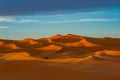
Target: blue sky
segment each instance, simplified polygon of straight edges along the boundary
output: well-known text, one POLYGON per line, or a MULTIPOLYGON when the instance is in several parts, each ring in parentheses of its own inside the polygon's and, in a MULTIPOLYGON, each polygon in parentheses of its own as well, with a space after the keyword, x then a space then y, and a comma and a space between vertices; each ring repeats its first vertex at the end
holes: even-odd
POLYGON ((83 0, 85 1, 81 0, 23 0, 25 1, 19 0, 0 0, 0 38, 5 39, 21 39, 26 37, 35 38, 46 37, 51 36, 55 34, 65 34, 69 33, 81 35, 85 36, 96 37, 105 37, 103 36, 112 37, 120 37, 120 1, 118 0, 83 0))

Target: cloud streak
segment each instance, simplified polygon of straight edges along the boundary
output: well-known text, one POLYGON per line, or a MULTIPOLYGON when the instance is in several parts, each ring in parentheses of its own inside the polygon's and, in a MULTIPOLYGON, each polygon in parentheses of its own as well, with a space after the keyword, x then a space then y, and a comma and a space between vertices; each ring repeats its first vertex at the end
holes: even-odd
POLYGON ((14 22, 14 19, 13 18, 5 17, 0 17, 0 22, 14 22))
POLYGON ((55 20, 57 21, 54 20, 50 21, 52 20, 46 21, 39 20, 35 19, 37 20, 33 19, 23 19, 17 20, 13 18, 8 18, 4 17, 6 18, 2 17, 0 18, 0 22, 4 22, 13 23, 20 23, 18 24, 27 23, 33 23, 46 24, 51 24, 64 23, 72 23, 85 22, 105 22, 116 21, 120 21, 119 17, 118 19, 110 18, 100 18, 102 19, 98 18, 94 18, 96 19, 92 18, 94 19, 90 18, 77 19, 73 20, 55 20))
POLYGON ((120 21, 120 19, 81 19, 77 20, 68 20, 56 21, 47 21, 43 23, 72 23, 85 22, 102 22, 115 21, 120 21))
POLYGON ((41 21, 37 20, 27 19, 22 19, 18 21, 14 21, 12 22, 21 23, 39 23, 41 21))
POLYGON ((0 29, 10 28, 9 27, 5 26, 0 26, 0 29))

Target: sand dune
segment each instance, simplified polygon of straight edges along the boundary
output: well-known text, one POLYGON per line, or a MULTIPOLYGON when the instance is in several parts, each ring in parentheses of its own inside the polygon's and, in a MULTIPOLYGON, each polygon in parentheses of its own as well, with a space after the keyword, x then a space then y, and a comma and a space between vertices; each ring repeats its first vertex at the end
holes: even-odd
MULTIPOLYGON (((84 47, 82 46, 86 47, 90 47, 101 46, 99 45, 88 41, 84 38, 78 41, 72 42, 56 42, 56 45, 57 44, 64 46, 71 47, 84 47)), ((55 42, 52 42, 54 43, 55 43, 55 42)))
POLYGON ((6 40, 0 39, 0 80, 120 80, 120 38, 110 38, 106 37, 102 38, 96 38, 81 36, 72 34, 68 34, 64 35, 57 34, 57 35, 47 38, 34 39, 28 38, 21 40, 6 40))
POLYGON ((3 41, 0 41, 0 46, 1 46, 5 43, 3 41))
POLYGON ((31 40, 35 40, 30 38, 26 38, 22 40, 19 41, 22 42, 29 42, 31 40))
POLYGON ((101 51, 95 52, 96 55, 100 55, 103 56, 101 55, 106 56, 111 56, 116 57, 120 57, 120 51, 116 51, 108 50, 105 50, 101 51))
POLYGON ((8 53, 1 56, 3 57, 0 57, 0 59, 5 60, 40 60, 38 58, 32 57, 28 54, 30 53, 24 52, 15 52, 13 53, 8 53))
POLYGON ((48 44, 53 42, 54 41, 50 38, 41 38, 36 40, 39 41, 37 42, 44 44, 48 44))
POLYGON ((28 42, 32 45, 38 44, 39 43, 33 40, 31 40, 28 42))
POLYGON ((101 72, 91 72, 93 71, 89 72, 79 71, 78 65, 61 64, 57 64, 47 63, 46 64, 42 62, 32 61, 10 61, 6 62, 1 62, 0 65, 0 79, 3 80, 118 80, 120 79, 119 75, 105 74, 107 73, 101 72))
POLYGON ((109 50, 105 50, 105 54, 108 55, 113 56, 120 57, 120 51, 115 51, 109 50))
POLYGON ((58 34, 56 35, 55 35, 49 38, 53 40, 51 41, 58 42, 66 42, 64 43, 69 42, 76 42, 82 39, 84 37, 75 35, 72 34, 69 34, 63 35, 58 34))
POLYGON ((60 46, 52 45, 48 45, 50 46, 40 47, 42 48, 38 48, 36 49, 43 50, 47 50, 45 51, 53 50, 57 51, 63 48, 60 46))
POLYGON ((65 43, 59 42, 55 43, 57 44, 68 47, 79 47, 83 46, 81 42, 79 41, 77 42, 65 42, 67 43, 63 42, 65 43))
POLYGON ((99 51, 95 52, 94 58, 95 57, 99 59, 107 60, 120 61, 120 51, 116 51, 106 50, 102 50, 104 51, 99 51))
POLYGON ((67 34, 64 36, 71 38, 80 39, 78 40, 86 38, 85 36, 81 36, 72 34, 67 34))
POLYGON ((12 43, 14 44, 10 43, 11 44, 7 43, 2 43, 1 46, 1 48, 5 48, 14 49, 20 49, 20 46, 19 48, 16 44, 12 43))
POLYGON ((64 38, 64 36, 60 34, 57 34, 55 35, 49 38, 54 39, 64 38))
POLYGON ((80 58, 62 58, 47 60, 50 62, 54 62, 67 63, 76 63, 85 61, 93 58, 92 56, 86 56, 88 57, 80 58))
POLYGON ((38 42, 33 39, 27 38, 20 41, 21 42, 25 42, 30 44, 31 45, 40 44, 38 42))
POLYGON ((83 46, 88 47, 101 46, 96 44, 95 44, 86 40, 87 39, 82 39, 81 42, 83 45, 83 46))

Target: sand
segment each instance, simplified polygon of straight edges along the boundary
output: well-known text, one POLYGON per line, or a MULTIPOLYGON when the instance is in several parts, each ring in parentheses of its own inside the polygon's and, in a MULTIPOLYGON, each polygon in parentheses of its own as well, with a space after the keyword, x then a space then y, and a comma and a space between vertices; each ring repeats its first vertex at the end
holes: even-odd
POLYGON ((0 80, 120 80, 120 38, 106 38, 108 37, 102 38, 94 38, 76 35, 71 34, 63 35, 58 34, 56 35, 48 38, 34 39, 28 38, 21 40, 15 41, 17 40, 6 40, 0 39, 0 80))
POLYGON ((75 66, 73 67, 75 67, 78 65, 74 66, 76 65, 65 64, 61 64, 53 63, 55 64, 36 62, 38 61, 9 61, 5 62, 1 62, 0 65, 0 80, 118 80, 120 79, 119 75, 115 75, 102 72, 97 72, 91 71, 87 72, 86 70, 86 72, 77 70, 71 67, 75 66))

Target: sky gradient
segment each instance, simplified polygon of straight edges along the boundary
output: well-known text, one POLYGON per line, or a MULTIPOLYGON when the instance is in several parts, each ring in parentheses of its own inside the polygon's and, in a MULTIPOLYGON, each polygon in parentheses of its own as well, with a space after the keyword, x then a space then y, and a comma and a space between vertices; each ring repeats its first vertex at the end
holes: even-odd
POLYGON ((83 0, 85 1, 81 0, 0 0, 0 38, 5 39, 20 39, 28 37, 32 38, 36 38, 45 37, 51 36, 55 34, 65 34, 69 33, 81 35, 85 36, 96 37, 105 37, 103 36, 112 37, 120 37, 120 0, 83 0))

